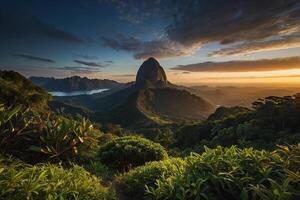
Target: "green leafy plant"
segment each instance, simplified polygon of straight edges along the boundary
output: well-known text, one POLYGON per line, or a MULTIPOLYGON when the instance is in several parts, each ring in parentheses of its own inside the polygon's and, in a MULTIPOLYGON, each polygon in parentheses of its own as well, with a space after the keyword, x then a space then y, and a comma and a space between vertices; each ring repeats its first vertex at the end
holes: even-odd
POLYGON ((174 158, 161 161, 155 161, 147 163, 145 166, 140 166, 118 177, 117 181, 117 185, 119 189, 128 199, 136 200, 143 199, 147 193, 146 192, 146 187, 155 187, 157 180, 160 180, 182 172, 185 166, 184 160, 179 158, 174 158))
POLYGON ((138 166, 142 165, 150 161, 156 161, 164 159, 168 157, 167 153, 163 147, 159 144, 153 142, 144 138, 136 136, 125 136, 123 137, 117 138, 109 142, 101 147, 99 151, 99 157, 101 162, 106 165, 113 169, 127 171, 132 168, 138 166))
POLYGON ((37 121, 37 117, 28 109, 24 109, 21 105, 15 106, 6 107, 0 104, 0 150, 4 153, 10 153, 15 155, 19 155, 23 153, 26 149, 26 145, 30 139, 30 135, 35 133, 34 127, 35 127, 37 121))
POLYGON ((100 180, 86 171, 81 167, 75 165, 68 169, 65 169, 61 166, 48 164, 31 166, 18 161, 1 158, 0 161, 0 199, 6 199, 15 200, 24 199, 47 200, 61 199, 76 200, 82 199, 97 200, 110 200, 115 199, 115 195, 114 191, 101 185, 100 180))
POLYGON ((186 159, 187 165, 186 170, 182 173, 177 174, 168 178, 158 180, 155 187, 151 186, 147 189, 151 199, 162 199, 166 200, 171 199, 239 199, 296 199, 300 197, 300 184, 299 167, 300 145, 296 146, 282 146, 277 150, 272 152, 252 150, 252 148, 240 149, 236 147, 226 148, 219 147, 215 149, 210 149, 206 148, 205 152, 201 155, 197 154, 193 154, 186 159))
POLYGON ((93 146, 97 146, 97 139, 101 134, 99 130, 95 129, 90 121, 83 118, 78 121, 61 117, 57 117, 51 118, 51 117, 44 121, 43 125, 41 128, 40 141, 40 145, 34 145, 30 146, 29 150, 45 154, 50 161, 70 160, 78 154, 79 148, 83 151, 93 147, 93 146))
POLYGON ((29 109, 23 109, 22 106, 14 106, 8 107, 0 106, 0 150, 4 153, 8 153, 16 156, 24 160, 31 162, 47 161, 56 162, 63 160, 72 160, 80 155, 81 160, 85 158, 82 152, 92 152, 92 149, 97 149, 98 137, 102 134, 98 129, 94 128, 92 123, 88 120, 84 118, 75 120, 57 116, 51 113, 45 116, 35 112, 33 112, 29 109))

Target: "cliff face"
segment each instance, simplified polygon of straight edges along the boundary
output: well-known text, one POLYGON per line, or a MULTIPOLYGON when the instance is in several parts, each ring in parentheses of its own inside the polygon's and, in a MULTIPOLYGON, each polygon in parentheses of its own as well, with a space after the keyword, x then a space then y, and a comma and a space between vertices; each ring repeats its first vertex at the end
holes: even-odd
POLYGON ((140 67, 137 73, 136 80, 136 86, 142 86, 146 84, 150 84, 157 87, 162 87, 167 85, 167 79, 166 74, 164 70, 156 59, 152 57, 143 62, 143 63, 140 67))

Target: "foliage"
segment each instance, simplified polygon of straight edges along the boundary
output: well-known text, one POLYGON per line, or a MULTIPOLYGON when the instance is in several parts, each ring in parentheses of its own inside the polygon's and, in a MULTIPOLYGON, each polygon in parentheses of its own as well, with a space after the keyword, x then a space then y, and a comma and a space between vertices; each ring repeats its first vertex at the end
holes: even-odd
POLYGON ((32 84, 33 83, 18 73, 13 71, 0 71, 0 104, 5 104, 6 106, 10 106, 14 104, 20 104, 26 107, 30 107, 38 112, 47 108, 47 102, 50 98, 50 95, 46 91, 39 87, 32 84))
POLYGON ((35 134, 35 128, 39 124, 37 123, 38 119, 32 112, 27 109, 25 109, 20 105, 16 106, 6 107, 0 104, 0 150, 4 153, 8 153, 16 155, 21 155, 25 153, 30 144, 29 139, 30 141, 30 136, 35 134))
POLYGON ((80 199, 101 200, 115 199, 115 195, 114 192, 102 186, 99 179, 91 175, 82 168, 78 166, 74 166, 68 169, 64 169, 61 165, 50 165, 52 164, 30 166, 20 162, 4 159, 6 160, 0 159, 0 199, 8 199, 13 200, 26 199, 47 200, 62 199, 75 200, 80 199))
POLYGON ((297 146, 282 146, 273 152, 252 150, 252 148, 240 149, 236 147, 226 148, 219 147, 215 149, 206 148, 205 152, 201 155, 197 154, 193 154, 186 159, 186 170, 182 173, 177 174, 168 178, 157 180, 157 185, 148 187, 148 192, 151 196, 151 199, 161 199, 165 200, 172 199, 264 199, 296 199, 300 197, 300 178, 299 174, 300 154, 300 144, 297 146))
POLYGON ((125 196, 133 200, 135 199, 137 200, 142 199, 146 194, 146 185, 148 186, 155 187, 156 180, 160 180, 176 174, 182 172, 186 163, 182 159, 178 158, 173 158, 161 161, 155 161, 148 163, 144 166, 138 167, 122 175, 118 179, 118 186, 125 196))
POLYGON ((1 111, 0 116, 0 150, 5 153, 9 153, 29 162, 50 161, 70 160, 74 158, 81 152, 97 147, 97 139, 101 134, 99 130, 93 128, 93 126, 90 121, 83 118, 78 121, 61 117, 51 114, 44 116, 35 112, 33 112, 28 109, 23 109, 22 106, 8 107, 0 106, 1 111))
POLYGON ((28 149, 35 151, 43 153, 47 156, 49 160, 54 161, 65 160, 69 160, 73 157, 78 154, 78 150, 81 149, 85 151, 87 147, 91 147, 97 143, 97 138, 100 134, 100 132, 94 129, 90 121, 83 118, 79 121, 77 121, 59 117, 53 118, 47 118, 43 124, 42 130, 42 134, 40 136, 40 145, 33 145, 28 149))
POLYGON ((164 148, 159 144, 153 142, 144 138, 136 136, 125 136, 123 137, 117 138, 109 142, 100 148, 99 155, 100 161, 111 168, 119 170, 128 170, 134 167, 142 165, 150 161, 154 161, 161 160, 167 158, 167 154, 164 148))
POLYGON ((204 141, 209 141, 208 145, 213 147, 219 145, 226 146, 237 145, 241 147, 253 147, 261 149, 274 149, 277 144, 282 144, 287 143, 294 144, 298 142, 300 138, 299 133, 300 128, 299 124, 300 116, 300 94, 293 95, 295 96, 277 97, 271 96, 264 99, 260 99, 253 103, 253 109, 251 110, 233 107, 234 108, 219 109, 206 121, 196 124, 184 126, 175 133, 176 143, 177 146, 183 148, 196 146, 204 141))
POLYGON ((89 172, 94 175, 102 179, 106 182, 108 181, 112 181, 113 180, 115 175, 113 171, 109 169, 106 165, 102 164, 99 160, 92 160, 92 161, 84 163, 83 167, 89 172))

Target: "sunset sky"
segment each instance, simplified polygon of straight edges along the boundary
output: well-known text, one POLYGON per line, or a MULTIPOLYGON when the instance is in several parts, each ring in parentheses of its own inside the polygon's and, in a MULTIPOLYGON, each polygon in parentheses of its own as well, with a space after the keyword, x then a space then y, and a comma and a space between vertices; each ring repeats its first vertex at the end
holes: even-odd
POLYGON ((27 76, 45 76, 64 77, 76 75, 102 79, 106 78, 125 82, 134 80, 137 69, 145 59, 152 56, 157 58, 166 71, 169 80, 174 83, 183 84, 206 84, 219 85, 223 84, 274 85, 300 86, 300 0, 294 0, 156 0, 136 1, 100 0, 0 0, 0 70, 15 70, 27 76))

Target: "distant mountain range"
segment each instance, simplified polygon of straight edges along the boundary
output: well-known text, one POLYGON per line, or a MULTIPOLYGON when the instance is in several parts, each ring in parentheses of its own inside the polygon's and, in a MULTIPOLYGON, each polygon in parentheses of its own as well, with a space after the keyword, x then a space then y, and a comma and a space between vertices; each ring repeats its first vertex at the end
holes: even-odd
POLYGON ((44 88, 45 89, 51 92, 54 91, 68 92, 77 91, 86 91, 98 89, 106 89, 123 88, 127 87, 127 84, 117 82, 112 80, 104 79, 89 79, 85 77, 74 76, 66 78, 60 79, 45 77, 31 77, 29 78, 34 84, 44 88))

